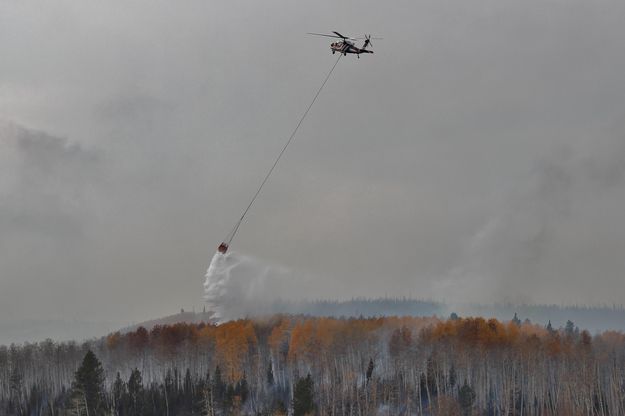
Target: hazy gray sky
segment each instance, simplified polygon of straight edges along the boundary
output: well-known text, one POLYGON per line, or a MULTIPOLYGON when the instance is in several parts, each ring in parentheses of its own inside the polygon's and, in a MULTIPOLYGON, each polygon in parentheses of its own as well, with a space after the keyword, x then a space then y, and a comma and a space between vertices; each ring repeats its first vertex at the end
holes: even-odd
POLYGON ((374 42, 375 55, 343 58, 237 237, 233 249, 315 280, 303 294, 293 285, 293 297, 407 295, 455 301, 519 301, 561 303, 623 303, 625 277, 625 3, 618 1, 326 1, 193 1, 23 2, 0 0, 0 315, 7 320, 18 317, 132 321, 155 317, 201 303, 203 275, 214 250, 236 220, 335 59, 329 52, 329 40, 304 33, 336 30, 357 36, 368 32, 385 38, 374 42))

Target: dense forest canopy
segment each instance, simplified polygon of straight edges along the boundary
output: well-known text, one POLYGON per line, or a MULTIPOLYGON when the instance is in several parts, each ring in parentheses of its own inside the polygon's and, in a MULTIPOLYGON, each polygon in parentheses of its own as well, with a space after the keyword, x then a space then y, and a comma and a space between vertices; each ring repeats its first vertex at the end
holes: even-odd
POLYGON ((446 321, 433 317, 331 318, 279 315, 264 319, 244 319, 220 324, 176 324, 113 334, 84 344, 45 342, 0 348, 0 414, 23 415, 102 414, 164 415, 289 414, 352 415, 387 414, 490 414, 613 415, 625 413, 625 334, 613 331, 593 335, 570 322, 562 329, 523 322, 517 317, 506 322, 493 319, 452 317, 446 321))

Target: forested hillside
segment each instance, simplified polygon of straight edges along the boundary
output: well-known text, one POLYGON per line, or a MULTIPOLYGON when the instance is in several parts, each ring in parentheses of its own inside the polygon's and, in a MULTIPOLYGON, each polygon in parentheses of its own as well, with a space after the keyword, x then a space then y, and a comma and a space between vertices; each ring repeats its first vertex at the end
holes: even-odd
POLYGON ((279 300, 264 305, 264 309, 254 315, 274 314, 281 313, 333 317, 356 316, 433 316, 446 317, 455 312, 463 316, 475 316, 492 317, 502 320, 507 320, 516 314, 524 320, 528 319, 532 322, 547 326, 549 321, 556 326, 565 326, 567 321, 572 321, 591 332, 611 330, 625 330, 625 308, 621 305, 570 305, 566 306, 560 305, 505 303, 482 304, 474 303, 460 303, 450 304, 446 302, 406 297, 400 298, 381 298, 355 298, 347 300, 317 300, 289 301, 279 300))
POLYGON ((435 318, 392 317, 363 319, 344 319, 281 315, 262 320, 240 320, 220 324, 179 324, 112 334, 104 338, 82 344, 45 342, 0 348, 0 415, 268 415, 291 414, 348 415, 401 414, 463 415, 476 414, 499 415, 519 414, 536 415, 617 415, 625 413, 625 336, 619 332, 605 332, 594 336, 571 325, 558 329, 513 320, 508 322, 478 318, 461 318, 442 320, 435 318))

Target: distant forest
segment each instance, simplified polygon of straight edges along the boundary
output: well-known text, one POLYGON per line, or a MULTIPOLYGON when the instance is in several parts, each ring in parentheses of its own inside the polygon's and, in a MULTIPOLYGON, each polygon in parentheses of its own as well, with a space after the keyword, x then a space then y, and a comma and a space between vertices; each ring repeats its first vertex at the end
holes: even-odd
MULTIPOLYGON (((501 303, 488 305, 467 303, 451 305, 440 301, 410 298, 354 298, 346 300, 305 300, 301 301, 277 300, 263 304, 255 304, 251 316, 255 317, 279 314, 305 315, 325 317, 338 317, 420 316, 446 318, 453 313, 462 316, 479 316, 509 321, 516 313, 524 322, 527 318, 533 323, 547 325, 550 321, 554 327, 564 326, 569 320, 594 334, 598 331, 615 330, 625 330, 625 308, 621 305, 572 306, 501 303)), ((39 341, 48 338, 56 340, 82 340, 113 331, 124 326, 124 323, 113 323, 49 320, 38 321, 26 320, 5 321, 0 316, 0 345, 4 344, 39 341)), ((126 327, 125 331, 134 330, 141 325, 149 329, 156 325, 169 325, 180 322, 194 323, 209 322, 213 319, 212 311, 194 312, 187 311, 150 321, 137 323, 126 327)), ((234 318, 245 318, 244 313, 234 318)))
POLYGON ((0 347, 0 414, 5 415, 291 415, 616 415, 625 414, 625 334, 611 330, 593 335, 570 322, 559 328, 523 322, 518 317, 504 322, 493 319, 452 317, 444 320, 434 317, 332 318, 283 315, 263 319, 245 319, 221 324, 185 323, 132 330, 80 344, 74 342, 56 343, 50 340, 39 343, 0 347))
POLYGON ((276 301, 267 305, 263 312, 270 314, 284 313, 331 317, 343 317, 358 316, 369 317, 392 316, 430 316, 447 317, 454 313, 463 316, 478 316, 503 320, 509 320, 516 314, 523 320, 527 319, 531 322, 546 325, 551 321, 552 325, 559 327, 565 325, 567 321, 572 321, 578 326, 593 332, 611 330, 625 330, 625 308, 621 305, 583 306, 577 305, 566 306, 554 305, 501 303, 488 304, 464 303, 453 305, 439 301, 408 298, 356 298, 348 300, 337 301, 331 300, 291 301, 276 301))

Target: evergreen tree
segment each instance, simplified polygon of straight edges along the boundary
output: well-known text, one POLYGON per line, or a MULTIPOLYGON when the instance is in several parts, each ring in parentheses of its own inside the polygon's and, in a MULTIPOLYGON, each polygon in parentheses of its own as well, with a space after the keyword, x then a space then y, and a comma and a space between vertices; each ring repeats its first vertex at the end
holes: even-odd
POLYGON ((212 383, 212 388, 213 398, 214 402, 218 404, 218 405, 222 405, 225 398, 226 390, 226 386, 222 379, 221 370, 219 366, 217 366, 214 375, 212 383))
POLYGON ((515 313, 513 318, 512 321, 515 325, 519 326, 521 325, 521 321, 518 317, 517 313, 515 313))
POLYGON ((234 403, 234 399, 236 394, 235 389, 235 387, 231 384, 227 384, 225 391, 225 396, 223 402, 223 408, 229 413, 231 413, 232 407, 234 403))
POLYGON ((267 382, 269 386, 272 386, 274 384, 274 380, 273 367, 272 363, 270 360, 267 371, 267 382))
POLYGON ((464 415, 469 415, 473 406, 475 399, 476 394, 474 390, 467 384, 465 379, 464 385, 460 388, 459 395, 459 402, 464 415))
POLYGON ((457 376, 455 367, 453 362, 449 371, 449 385, 452 387, 454 387, 456 383, 456 380, 457 376))
POLYGON ((294 388, 293 405, 294 416, 302 416, 311 414, 315 411, 314 400, 314 384, 311 376, 309 373, 306 378, 300 378, 296 383, 294 388))
POLYGON ((75 377, 73 385, 73 406, 81 412, 84 410, 89 416, 93 416, 103 414, 105 405, 103 396, 104 388, 104 371, 100 362, 92 351, 88 350, 83 360, 81 365, 75 373, 75 377))
POLYGON ((14 411, 18 414, 22 413, 21 408, 23 392, 23 377, 15 365, 11 370, 9 378, 9 410, 14 411))
POLYGON ((574 324, 571 320, 567 320, 566 324, 565 325, 565 333, 568 337, 572 338, 575 336, 576 332, 575 330, 576 328, 574 324))
POLYGON ((184 408, 187 410, 191 410, 193 407, 193 382, 190 370, 191 369, 187 368, 184 379, 183 386, 183 394, 184 408))
POLYGON ((143 415, 143 391, 142 376, 140 371, 136 367, 131 373, 128 383, 128 392, 130 397, 131 405, 131 414, 136 416, 143 415))
POLYGON ((427 361, 426 368, 426 379, 428 391, 431 396, 438 396, 438 385, 437 381, 439 374, 439 372, 435 365, 433 358, 430 356, 427 361))
POLYGON ((113 409, 118 416, 124 413, 124 402, 127 395, 126 383, 122 380, 119 372, 117 372, 115 380, 112 387, 112 391, 113 409))
POLYGON ((170 406, 170 399, 175 398, 174 385, 173 377, 170 369, 168 369, 166 375, 164 379, 164 393, 165 405, 168 413, 170 406))
POLYGON ((366 371, 366 383, 368 384, 370 382, 374 369, 375 366, 372 358, 370 358, 370 359, 367 370, 366 371))
POLYGON ((240 396, 242 403, 245 403, 249 394, 249 388, 245 374, 244 374, 242 379, 237 383, 236 390, 236 395, 240 396))

